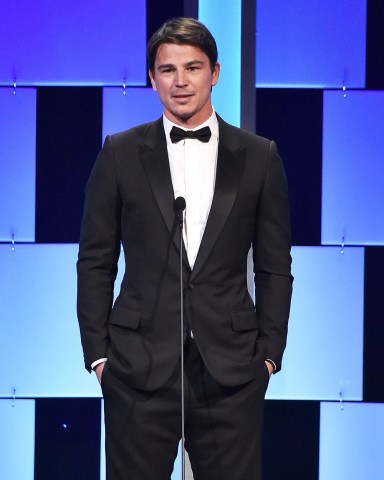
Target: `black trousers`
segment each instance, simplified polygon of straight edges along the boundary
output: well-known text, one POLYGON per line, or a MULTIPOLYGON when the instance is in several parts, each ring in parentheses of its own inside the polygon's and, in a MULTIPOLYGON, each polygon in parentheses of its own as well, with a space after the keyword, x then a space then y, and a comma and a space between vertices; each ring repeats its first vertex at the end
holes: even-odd
MULTIPOLYGON (((269 378, 267 366, 261 365, 256 379, 244 385, 233 387, 224 387, 215 381, 205 367, 194 340, 188 340, 185 349, 185 447, 188 452, 195 480, 261 480, 261 444, 264 398, 269 378)), ((181 414, 180 401, 181 383, 180 364, 165 386, 155 392, 138 391, 121 382, 108 367, 107 363, 102 376, 102 385, 104 400, 106 435, 106 460, 107 480, 170 480, 181 434, 181 414)))

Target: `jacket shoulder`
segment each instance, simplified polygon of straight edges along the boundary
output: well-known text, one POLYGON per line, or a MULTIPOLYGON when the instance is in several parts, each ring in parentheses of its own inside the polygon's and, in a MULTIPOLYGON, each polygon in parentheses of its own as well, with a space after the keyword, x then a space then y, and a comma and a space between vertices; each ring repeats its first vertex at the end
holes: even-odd
POLYGON ((236 143, 240 147, 248 147, 265 150, 270 148, 271 140, 269 139, 243 129, 232 125, 228 123, 223 120, 218 115, 219 123, 219 130, 220 138, 229 139, 232 143, 236 143))
POLYGON ((162 116, 160 118, 154 121, 139 125, 123 131, 115 133, 106 137, 116 146, 124 144, 133 142, 137 143, 141 143, 145 141, 149 137, 157 135, 163 131, 163 127, 162 116))

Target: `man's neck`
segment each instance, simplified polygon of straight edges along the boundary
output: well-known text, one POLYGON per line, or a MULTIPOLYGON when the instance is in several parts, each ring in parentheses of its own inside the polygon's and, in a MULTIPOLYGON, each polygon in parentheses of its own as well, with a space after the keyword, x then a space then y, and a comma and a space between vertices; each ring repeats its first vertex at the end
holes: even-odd
POLYGON ((174 124, 182 128, 189 130, 194 129, 202 125, 208 121, 211 117, 214 112, 213 108, 211 108, 209 115, 202 119, 194 120, 191 118, 187 119, 183 119, 177 118, 176 117, 170 118, 168 114, 164 110, 164 115, 167 119, 168 120, 174 124))

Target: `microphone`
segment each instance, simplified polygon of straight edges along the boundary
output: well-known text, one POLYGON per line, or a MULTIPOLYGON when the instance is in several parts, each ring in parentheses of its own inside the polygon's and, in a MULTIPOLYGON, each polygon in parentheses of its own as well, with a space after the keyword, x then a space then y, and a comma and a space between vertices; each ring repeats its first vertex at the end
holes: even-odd
POLYGON ((183 226, 183 211, 185 210, 186 206, 186 202, 184 198, 180 196, 181 197, 177 197, 174 202, 174 209, 176 213, 178 218, 180 230, 183 226))

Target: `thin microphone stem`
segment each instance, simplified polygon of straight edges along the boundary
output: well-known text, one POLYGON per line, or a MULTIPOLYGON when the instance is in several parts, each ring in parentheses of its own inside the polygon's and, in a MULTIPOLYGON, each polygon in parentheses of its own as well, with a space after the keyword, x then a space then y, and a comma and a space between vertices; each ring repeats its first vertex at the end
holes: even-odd
POLYGON ((176 213, 180 231, 180 341, 181 363, 181 445, 182 467, 182 480, 185 480, 185 450, 184 446, 185 440, 185 405, 184 382, 184 324, 183 291, 183 259, 182 261, 183 253, 183 213, 186 207, 186 203, 184 197, 176 197, 174 204, 174 209, 176 213))
MULTIPOLYGON (((182 480, 185 480, 185 450, 184 446, 185 438, 185 411, 184 378, 184 320, 183 297, 183 265, 182 261, 183 241, 183 221, 181 220, 179 224, 180 226, 180 309, 181 307, 180 316, 180 336, 181 358, 181 444, 182 466, 182 480)), ((180 215, 183 215, 182 211, 180 215)))

